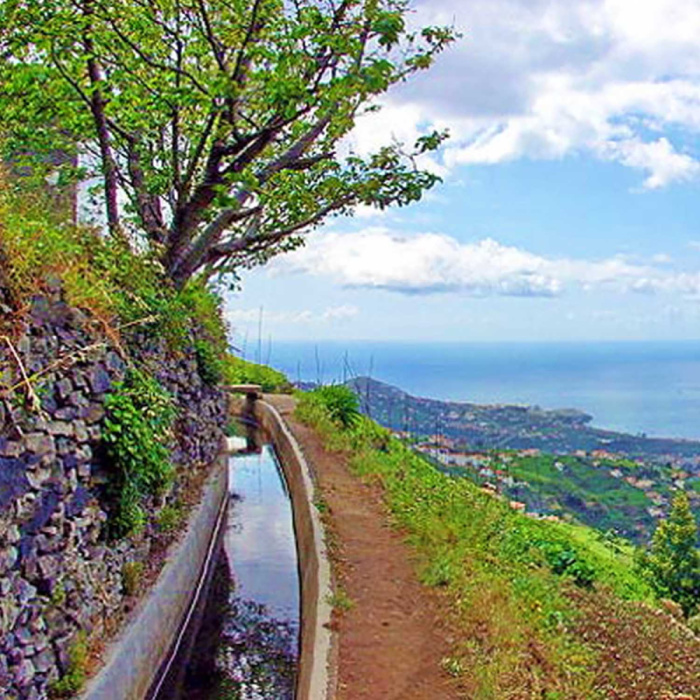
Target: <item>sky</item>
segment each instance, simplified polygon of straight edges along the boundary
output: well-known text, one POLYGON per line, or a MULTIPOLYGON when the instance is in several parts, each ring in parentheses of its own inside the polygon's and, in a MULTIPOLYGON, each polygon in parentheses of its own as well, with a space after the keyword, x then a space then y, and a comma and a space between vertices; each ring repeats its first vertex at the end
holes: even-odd
POLYGON ((335 218, 308 236, 306 246, 243 275, 241 291, 228 295, 226 313, 233 330, 234 345, 248 335, 256 338, 261 317, 264 337, 279 340, 523 341, 674 340, 700 339, 700 9, 695 0, 415 0, 410 22, 417 24, 453 24, 464 35, 430 69, 385 95, 380 112, 363 117, 351 136, 351 148, 364 155, 395 138, 408 142, 435 129, 449 128, 452 138, 427 164, 444 179, 418 205, 381 212, 360 209, 354 218, 335 218))

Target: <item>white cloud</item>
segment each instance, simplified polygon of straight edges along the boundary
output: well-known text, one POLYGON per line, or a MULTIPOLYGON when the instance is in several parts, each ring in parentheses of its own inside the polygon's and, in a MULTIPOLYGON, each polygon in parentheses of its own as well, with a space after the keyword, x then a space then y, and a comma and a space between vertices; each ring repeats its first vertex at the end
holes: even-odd
MULTIPOLYGON (((274 272, 301 273, 327 276, 346 286, 382 289, 409 294, 425 294, 443 292, 458 292, 473 296, 518 296, 557 297, 572 288, 591 290, 603 288, 620 293, 678 293, 691 297, 700 296, 700 272, 676 272, 667 268, 668 257, 659 258, 652 265, 636 264, 618 256, 600 260, 544 257, 488 238, 472 243, 461 243, 451 237, 435 233, 404 235, 383 227, 370 227, 358 233, 349 234, 329 233, 316 235, 310 239, 308 245, 273 263, 274 272)), ((348 312, 342 307, 333 313, 326 312, 328 316, 344 315, 348 312)))
POLYGON ((317 312, 310 310, 278 311, 266 311, 259 308, 251 309, 227 309, 224 314, 227 320, 234 325, 256 323, 260 320, 262 313, 262 321, 265 325, 269 323, 274 324, 308 324, 333 323, 349 319, 359 314, 359 309, 354 305, 346 305, 327 307, 324 311, 317 312))
POLYGON ((697 178, 700 168, 697 152, 692 152, 693 137, 700 129, 700 4, 696 0, 496 0, 418 0, 415 23, 453 23, 466 34, 464 39, 441 56, 435 66, 390 94, 381 113, 362 119, 353 135, 355 149, 365 153, 393 137, 411 142, 422 130, 449 127, 453 136, 440 161, 429 164, 440 173, 458 165, 498 163, 519 158, 554 159, 584 152, 641 171, 645 189, 655 189, 697 178))

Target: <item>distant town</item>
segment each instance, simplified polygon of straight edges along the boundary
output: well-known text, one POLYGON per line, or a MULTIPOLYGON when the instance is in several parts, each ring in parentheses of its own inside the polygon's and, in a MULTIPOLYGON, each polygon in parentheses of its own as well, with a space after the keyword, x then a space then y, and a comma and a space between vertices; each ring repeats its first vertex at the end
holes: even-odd
POLYGON ((590 427, 592 416, 575 409, 545 410, 538 407, 511 405, 481 405, 414 397, 395 387, 364 376, 347 382, 358 395, 362 411, 386 427, 443 470, 456 476, 466 476, 482 484, 484 488, 507 497, 512 507, 538 518, 575 520, 639 542, 648 540, 658 520, 666 514, 674 489, 687 489, 696 510, 700 511, 700 442, 673 438, 650 438, 643 435, 632 435, 590 427))

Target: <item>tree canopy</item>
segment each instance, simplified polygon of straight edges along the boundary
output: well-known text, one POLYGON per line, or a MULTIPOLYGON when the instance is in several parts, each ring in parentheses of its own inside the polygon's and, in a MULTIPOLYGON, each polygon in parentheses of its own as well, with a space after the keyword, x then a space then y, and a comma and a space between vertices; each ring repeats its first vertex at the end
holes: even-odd
POLYGON ((359 204, 383 207, 414 202, 439 179, 416 165, 416 157, 438 147, 447 134, 434 132, 407 146, 392 142, 366 158, 338 149, 359 115, 374 108, 373 101, 389 87, 430 66, 435 56, 456 38, 451 28, 427 27, 412 32, 409 28, 407 0, 70 0, 5 0, 0 9, 0 127, 5 153, 40 173, 49 152, 75 156, 61 161, 62 177, 98 178, 109 234, 138 250, 148 245, 178 285, 202 270, 207 277, 254 265, 300 244, 301 235, 335 213, 349 213, 359 204))
POLYGON ((651 581, 659 594, 667 597, 681 605, 686 615, 692 614, 700 605, 700 553, 697 548, 698 528, 692 512, 687 494, 681 490, 674 498, 669 517, 661 521, 654 534, 650 549, 645 558, 645 565, 651 575, 651 581))

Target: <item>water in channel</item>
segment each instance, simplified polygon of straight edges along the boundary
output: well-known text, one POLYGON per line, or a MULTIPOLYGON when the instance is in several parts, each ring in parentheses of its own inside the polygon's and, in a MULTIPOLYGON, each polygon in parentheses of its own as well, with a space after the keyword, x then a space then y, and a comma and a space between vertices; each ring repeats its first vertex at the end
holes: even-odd
POLYGON ((272 447, 265 444, 258 452, 233 456, 230 460, 231 499, 227 524, 200 629, 193 646, 180 696, 189 700, 293 700, 299 648, 300 607, 298 567, 290 497, 282 471, 272 447))

